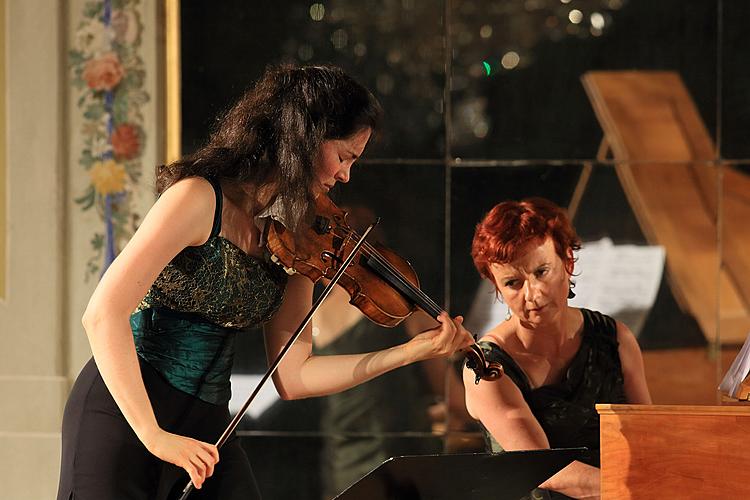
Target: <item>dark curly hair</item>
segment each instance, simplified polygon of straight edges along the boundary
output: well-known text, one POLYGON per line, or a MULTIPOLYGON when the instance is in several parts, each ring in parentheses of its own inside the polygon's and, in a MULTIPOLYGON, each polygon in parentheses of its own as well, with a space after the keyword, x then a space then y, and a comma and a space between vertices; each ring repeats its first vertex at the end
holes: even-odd
POLYGON ((209 177, 251 184, 256 187, 275 182, 287 213, 304 215, 313 202, 310 188, 313 178, 313 160, 324 140, 347 138, 366 128, 378 132, 383 110, 373 94, 339 68, 332 66, 295 66, 286 64, 268 67, 262 76, 219 120, 206 145, 195 152, 167 165, 158 166, 156 170, 156 190, 158 195, 181 179, 193 176, 209 177))

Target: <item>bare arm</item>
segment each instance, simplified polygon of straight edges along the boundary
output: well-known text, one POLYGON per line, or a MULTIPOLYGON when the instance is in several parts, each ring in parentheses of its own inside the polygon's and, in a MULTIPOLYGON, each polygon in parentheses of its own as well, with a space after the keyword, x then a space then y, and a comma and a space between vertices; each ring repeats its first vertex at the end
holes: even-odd
POLYGON ((129 424, 148 450, 160 458, 185 468, 198 488, 206 475, 210 476, 219 455, 213 445, 165 433, 158 425, 142 379, 129 321, 130 315, 166 264, 186 246, 204 243, 210 233, 215 203, 214 191, 207 181, 200 179, 188 179, 179 182, 165 192, 149 212, 138 230, 101 279, 90 300, 82 319, 98 369, 106 385, 129 424))
POLYGON ((646 381, 644 365, 641 350, 635 337, 626 325, 618 321, 617 324, 617 339, 619 343, 619 353, 624 379, 624 387, 625 393, 628 403, 635 404, 651 404, 652 402, 646 381))
MULTIPOLYGON (((506 375, 496 381, 483 381, 475 386, 473 371, 464 368, 464 383, 466 390, 466 402, 469 413, 481 422, 506 451, 550 448, 549 442, 541 426, 532 413, 516 385, 506 375)), ((576 461, 545 482, 540 487, 556 490, 574 498, 599 498, 599 469, 576 461)))
MULTIPOLYGON (((425 374, 432 392, 442 400, 430 409, 430 415, 433 420, 433 431, 437 423, 438 429, 459 430, 463 429, 472 420, 466 409, 463 384, 457 373, 453 368, 449 359, 441 358, 433 358, 421 362, 420 366, 425 374)), ((410 337, 414 337, 423 331, 436 326, 437 322, 427 314, 421 311, 416 311, 404 321, 406 332, 410 337)))
MULTIPOLYGON (((441 326, 418 335, 405 344, 375 352, 349 355, 316 356, 312 354, 312 343, 311 326, 307 326, 290 350, 274 376, 274 384, 283 399, 297 399, 331 394, 351 388, 386 372, 416 361, 449 355, 466 346, 472 341, 471 335, 461 326, 462 318, 450 319, 446 312, 440 316, 441 326)), ((294 275, 290 277, 282 304, 278 312, 265 326, 266 351, 269 364, 273 361, 293 334, 311 306, 313 285, 305 276, 294 275)))

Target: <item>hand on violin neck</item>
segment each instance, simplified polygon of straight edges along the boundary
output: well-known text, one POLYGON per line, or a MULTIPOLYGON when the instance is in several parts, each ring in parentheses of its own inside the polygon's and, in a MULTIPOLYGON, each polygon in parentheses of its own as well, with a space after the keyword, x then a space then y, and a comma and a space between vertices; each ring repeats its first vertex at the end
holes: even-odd
POLYGON ((449 356, 458 351, 465 348, 474 342, 473 337, 463 326, 463 316, 452 318, 446 312, 442 312, 437 318, 439 326, 425 331, 412 338, 405 346, 408 351, 411 361, 419 361, 432 358, 449 356))

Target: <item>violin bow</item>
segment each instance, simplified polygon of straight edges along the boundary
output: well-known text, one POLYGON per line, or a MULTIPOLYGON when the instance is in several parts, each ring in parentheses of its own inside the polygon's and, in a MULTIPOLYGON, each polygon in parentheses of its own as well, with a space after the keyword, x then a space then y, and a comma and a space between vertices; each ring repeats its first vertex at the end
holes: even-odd
MULTIPOLYGON (((308 324, 317 310, 344 273, 351 263, 370 232, 379 222, 379 217, 367 228, 346 259, 315 302, 295 332, 290 338, 250 395, 214 445, 220 449, 238 425, 252 402, 268 380, 276 370, 294 343, 308 324)), ((194 488, 193 482, 189 480, 178 500, 186 500, 194 488)))

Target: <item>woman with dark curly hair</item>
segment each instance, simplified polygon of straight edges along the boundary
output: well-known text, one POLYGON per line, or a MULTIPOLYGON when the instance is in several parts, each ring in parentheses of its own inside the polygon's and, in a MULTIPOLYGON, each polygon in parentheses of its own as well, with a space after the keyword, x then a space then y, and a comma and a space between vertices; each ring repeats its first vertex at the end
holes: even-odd
POLYGON ((472 256, 479 273, 494 284, 497 293, 508 308, 507 319, 485 334, 479 343, 488 358, 502 364, 507 375, 498 380, 475 385, 469 369, 464 370, 467 409, 485 428, 494 451, 586 446, 591 452, 589 459, 574 462, 540 486, 552 492, 536 491, 537 498, 568 496, 576 498, 598 498, 599 492, 599 420, 594 403, 651 403, 640 350, 633 333, 623 324, 599 312, 571 307, 567 302, 573 295, 574 252, 580 248, 580 240, 563 210, 545 198, 530 198, 520 202, 506 201, 495 206, 477 226, 472 246, 472 256))
MULTIPOLYGON (((235 335, 242 330, 263 323, 268 361, 274 360, 311 307, 313 284, 302 275, 289 276, 269 260, 262 237, 262 228, 271 218, 296 231, 316 197, 349 180, 350 170, 379 126, 381 108, 371 93, 338 68, 325 66, 303 67, 271 67, 219 122, 207 145, 193 154, 157 170, 158 199, 135 234, 103 276, 88 305, 83 320, 93 354, 74 385, 64 414, 62 463, 58 499, 142 499, 169 498, 184 485, 182 476, 186 471, 197 489, 195 498, 259 498, 248 460, 235 436, 219 450, 213 445, 229 422, 230 376, 235 335)), ((314 356, 311 352, 311 329, 309 325, 288 353, 273 379, 283 399, 303 398, 340 392, 407 363, 451 354, 472 342, 460 319, 441 314, 439 327, 424 332, 401 345, 373 353, 336 356, 314 356)))

